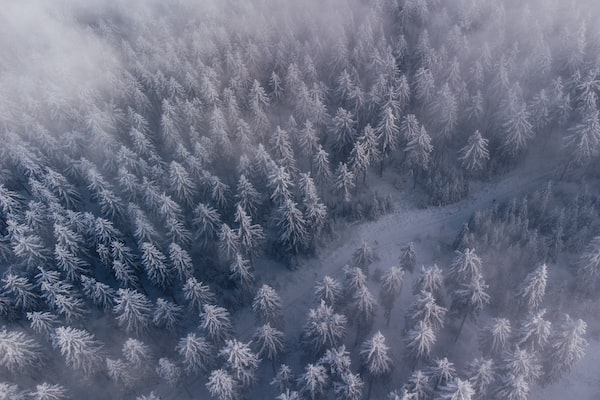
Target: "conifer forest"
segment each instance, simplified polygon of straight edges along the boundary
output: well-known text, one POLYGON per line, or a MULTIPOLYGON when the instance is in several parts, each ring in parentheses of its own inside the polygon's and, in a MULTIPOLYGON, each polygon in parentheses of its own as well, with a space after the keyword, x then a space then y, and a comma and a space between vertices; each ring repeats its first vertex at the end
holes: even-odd
POLYGON ((591 400, 600 398, 600 29, 600 4, 593 0, 4 0, 0 6, 0 400, 591 400))

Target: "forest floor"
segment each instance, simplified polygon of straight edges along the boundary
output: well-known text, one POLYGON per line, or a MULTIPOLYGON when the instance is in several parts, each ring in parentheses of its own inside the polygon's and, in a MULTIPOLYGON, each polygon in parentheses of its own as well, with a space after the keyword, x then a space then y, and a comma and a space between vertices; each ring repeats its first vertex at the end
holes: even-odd
MULTIPOLYGON (((385 190, 394 196, 395 211, 374 221, 336 225, 336 237, 320 249, 316 257, 299 260, 299 268, 292 271, 275 262, 263 262, 257 270, 257 285, 266 283, 274 287, 282 297, 288 354, 284 360, 296 374, 300 374, 307 363, 315 361, 304 355, 300 336, 309 308, 314 307, 313 292, 315 283, 327 275, 342 280, 344 266, 350 262, 353 251, 365 241, 371 246, 378 258, 370 267, 370 275, 378 269, 383 270, 398 263, 401 248, 411 241, 415 244, 417 259, 416 272, 407 275, 402 294, 396 303, 389 326, 385 326, 381 310, 377 315, 371 334, 380 329, 390 347, 395 366, 390 381, 373 388, 372 399, 384 398, 388 391, 402 386, 411 371, 404 361, 402 336, 405 309, 412 303, 412 283, 421 265, 430 265, 435 262, 444 270, 453 258, 452 244, 462 226, 476 211, 487 209, 496 202, 500 204, 524 194, 543 189, 549 180, 556 180, 561 173, 560 162, 552 157, 531 157, 529 162, 524 163, 501 177, 495 182, 471 184, 469 196, 458 203, 441 207, 418 208, 414 197, 406 196, 412 183, 407 181, 401 184, 404 190, 398 190, 398 183, 387 182, 387 189, 379 186, 377 191, 385 190)), ((532 399, 556 400, 565 398, 592 399, 599 390, 600 383, 593 366, 600 365, 600 340, 590 337, 590 348, 585 357, 568 377, 557 383, 532 392, 532 399)), ((441 334, 432 357, 447 356, 460 371, 468 361, 479 355, 477 343, 477 330, 484 315, 478 324, 468 321, 457 343, 452 346, 458 325, 451 321, 441 334)), ((164 399, 174 400, 209 397, 204 387, 205 377, 187 381, 180 390, 159 390, 164 399)), ((250 399, 267 399, 277 397, 276 389, 268 385, 273 376, 270 363, 263 363, 255 386, 246 396, 250 399)), ((234 314, 234 325, 239 340, 251 341, 255 326, 251 310, 242 309, 234 314)), ((349 325, 344 342, 352 355, 352 369, 356 370, 359 365, 355 343, 356 331, 349 325)), ((368 286, 378 299, 380 285, 371 278, 368 286)))

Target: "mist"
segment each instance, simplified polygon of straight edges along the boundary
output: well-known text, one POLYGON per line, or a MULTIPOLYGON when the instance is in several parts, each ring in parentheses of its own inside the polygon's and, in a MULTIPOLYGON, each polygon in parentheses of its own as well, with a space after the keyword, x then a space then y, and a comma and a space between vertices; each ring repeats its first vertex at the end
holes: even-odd
POLYGON ((300 0, 130 0, 5 0, 0 13, 0 399, 213 399, 343 400, 532 399, 593 398, 600 393, 600 382, 592 374, 600 359, 599 323, 600 253, 600 56, 600 8, 596 1, 527 0, 300 0))

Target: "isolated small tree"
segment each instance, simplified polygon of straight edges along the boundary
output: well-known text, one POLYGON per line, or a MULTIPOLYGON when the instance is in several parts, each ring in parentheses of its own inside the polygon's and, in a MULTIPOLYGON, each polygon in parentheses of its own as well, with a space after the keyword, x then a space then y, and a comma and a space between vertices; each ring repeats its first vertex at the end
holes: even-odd
POLYGON ((114 314, 119 326, 124 327, 127 332, 133 332, 137 334, 145 332, 148 328, 152 319, 152 304, 145 295, 134 290, 130 289, 118 289, 113 310, 114 314))
POLYGON ((280 392, 289 391, 292 387, 295 382, 295 379, 292 372, 291 368, 285 364, 281 364, 274 377, 270 384, 276 386, 280 392))
POLYGON ((405 342, 408 358, 416 362, 427 360, 430 356, 433 346, 436 341, 436 334, 433 328, 423 320, 417 322, 415 326, 408 331, 405 338, 405 342))
POLYGON ((359 374, 354 374, 350 372, 346 372, 341 375, 340 381, 334 383, 334 391, 337 397, 346 400, 358 400, 362 399, 362 395, 364 383, 359 374))
POLYGON ((215 303, 216 298, 214 293, 210 289, 209 287, 202 282, 197 280, 195 277, 188 278, 183 287, 183 292, 185 300, 187 301, 190 308, 198 312, 199 312, 204 304, 211 304, 215 303))
POLYGON ((268 322, 264 325, 258 327, 254 334, 254 338, 258 351, 258 356, 264 359, 269 359, 272 363, 273 371, 275 374, 275 364, 280 355, 283 353, 284 347, 284 333, 271 326, 268 322))
POLYGON ((304 333, 305 339, 312 347, 313 351, 317 354, 329 347, 336 347, 341 342, 346 330, 347 320, 345 316, 341 314, 334 313, 333 308, 327 304, 322 300, 318 307, 309 310, 308 319, 304 327, 304 333))
POLYGON ((314 400, 324 393, 326 387, 329 382, 329 378, 324 367, 320 365, 309 364, 305 367, 305 371, 298 379, 298 384, 301 391, 310 397, 311 400, 314 400))
POLYGON ((273 288, 265 284, 257 291, 257 292, 252 303, 252 309, 256 317, 256 321, 260 324, 266 324, 268 323, 275 327, 280 327, 283 321, 281 298, 273 288))
POLYGON ((509 320, 504 318, 494 318, 480 331, 480 348, 485 355, 496 355, 505 350, 508 344, 512 331, 511 325, 509 320))
POLYGON ((19 331, 8 331, 4 328, 0 333, 0 367, 15 375, 24 373, 32 369, 36 369, 42 366, 43 358, 42 348, 37 342, 24 333, 19 331))
POLYGON ((236 380, 242 388, 247 388, 255 379, 256 372, 260 362, 260 358, 250 350, 250 343, 243 343, 235 339, 231 340, 226 340, 225 345, 219 352, 219 354, 225 361, 225 366, 226 368, 236 380))
POLYGON ((315 296, 315 300, 318 304, 323 300, 328 306, 334 307, 339 304, 341 300, 342 288, 341 284, 336 280, 326 275, 322 280, 317 283, 314 290, 315 296))
POLYGON ((182 374, 181 368, 168 358, 161 358, 158 360, 158 364, 155 371, 159 378, 164 380, 171 386, 176 386, 179 382, 181 380, 182 374))
POLYGON ((528 274, 519 288, 517 294, 518 295, 520 304, 530 310, 536 310, 542 302, 546 290, 547 278, 547 268, 545 264, 542 264, 532 272, 528 274))
POLYGON ((401 267, 393 266, 385 272, 384 272, 381 278, 381 286, 380 297, 382 305, 384 309, 384 317, 386 321, 386 325, 389 325, 391 314, 395 301, 400 295, 405 275, 404 271, 401 267))
POLYGON ((206 386, 212 397, 218 400, 235 400, 239 398, 239 389, 238 384, 234 378, 224 369, 218 369, 212 371, 207 381, 206 386))
POLYGON ((552 351, 548 353, 548 356, 545 362, 545 380, 551 382, 556 381, 566 373, 570 372, 574 365, 584 356, 588 343, 585 338, 587 325, 582 319, 573 320, 569 315, 565 315, 554 335, 551 337, 550 344, 552 351))
POLYGON ((190 333, 181 339, 180 339, 176 347, 178 354, 182 357, 185 370, 187 374, 197 374, 201 372, 207 372, 213 364, 215 360, 215 348, 203 338, 198 336, 194 333, 190 333))
POLYGON ((103 362, 102 354, 103 350, 102 344, 96 340, 94 336, 86 331, 69 327, 60 327, 56 329, 52 339, 53 346, 58 349, 69 367, 85 376, 89 376, 98 371, 103 362))
POLYGON ((29 393, 29 398, 32 400, 66 400, 69 398, 68 394, 67 389, 60 385, 56 384, 50 384, 45 382, 41 384, 37 384, 35 390, 29 393))
POLYGON ((489 159, 488 140, 483 138, 478 129, 468 139, 467 145, 459 151, 459 160, 461 163, 462 167, 469 171, 480 171, 484 166, 485 162, 489 159))
POLYGON ((392 366, 392 361, 388 354, 389 348, 385 342, 385 338, 379 331, 363 343, 360 353, 363 367, 364 367, 370 376, 369 387, 367 393, 367 399, 369 399, 371 394, 372 384, 374 380, 383 378, 391 372, 392 366))
POLYGON ((183 307, 162 298, 158 298, 156 301, 156 306, 154 310, 153 319, 154 325, 160 328, 164 328, 170 331, 175 330, 179 325, 183 316, 183 307))
POLYGON ((468 363, 467 372, 466 374, 474 390, 473 399, 482 400, 487 399, 488 393, 493 384, 496 379, 496 373, 494 363, 491 359, 481 358, 477 358, 468 363))
POLYGON ((207 335, 210 340, 217 346, 221 346, 225 341, 231 337, 233 329, 232 326, 229 313, 225 308, 210 304, 204 304, 202 307, 202 311, 200 314, 200 327, 207 335))

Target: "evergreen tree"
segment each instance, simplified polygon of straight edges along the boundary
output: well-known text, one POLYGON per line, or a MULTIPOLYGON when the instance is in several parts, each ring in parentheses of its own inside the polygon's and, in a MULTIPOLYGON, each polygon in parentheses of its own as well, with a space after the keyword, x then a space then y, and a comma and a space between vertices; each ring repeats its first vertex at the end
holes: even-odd
POLYGON ((172 269, 176 272, 178 279, 182 282, 186 282, 186 280, 192 277, 194 269, 193 261, 189 253, 176 243, 171 243, 169 246, 169 260, 171 264, 172 269))
POLYGON ((286 199, 277 209, 274 224, 278 233, 277 241, 282 244, 285 249, 295 255, 304 246, 307 237, 306 222, 301 211, 297 208, 297 204, 290 199, 286 199))
POLYGON ((242 388, 246 388, 255 380, 255 376, 260 360, 258 356, 251 351, 250 347, 250 343, 243 343, 234 339, 232 340, 226 340, 225 345, 219 352, 219 355, 224 358, 226 368, 239 384, 242 388))
POLYGON ((23 332, 15 331, 8 331, 4 328, 0 333, 0 366, 14 375, 23 374, 32 369, 36 369, 42 366, 43 360, 42 348, 39 344, 23 332))
POLYGON ((185 300, 188 302, 188 306, 195 311, 199 312, 204 304, 211 304, 216 302, 215 294, 211 291, 209 287, 202 282, 193 277, 189 277, 183 287, 183 292, 185 300))
POLYGON ((440 388, 440 399, 447 400, 470 400, 474 399, 475 392, 471 384, 468 380, 463 380, 456 378, 448 382, 440 388))
POLYGON ((447 284, 449 286, 457 288, 464 284, 468 284, 475 279, 479 279, 482 273, 482 262, 480 257, 476 253, 474 249, 465 248, 464 250, 455 250, 456 255, 448 271, 447 284))
POLYGON ((416 265, 416 253, 413 242, 409 242, 408 245, 401 250, 400 262, 400 266, 404 271, 413 272, 416 265))
POLYGON ((127 332, 133 332, 137 334, 145 332, 148 328, 152 319, 152 306, 147 297, 143 294, 131 289, 118 289, 113 309, 119 326, 124 327, 127 332))
POLYGON ((490 297, 487 292, 488 286, 480 275, 473 278, 469 284, 464 286, 460 289, 455 290, 452 294, 452 298, 451 311, 463 315, 460 327, 457 336, 458 339, 465 321, 469 315, 473 318, 477 317, 483 308, 483 306, 490 302, 490 297))
POLYGON ((336 171, 335 178, 334 186, 337 193, 342 197, 344 202, 347 203, 351 200, 351 192, 355 185, 355 176, 353 172, 349 169, 345 163, 340 162, 340 163, 336 171))
POLYGON ((82 330, 69 327, 60 327, 56 329, 52 339, 53 346, 58 349, 65 358, 66 362, 69 367, 85 376, 89 376, 98 371, 103 360, 102 354, 103 350, 102 344, 95 339, 94 335, 82 330))
POLYGON ((181 379, 181 375, 182 375, 180 367, 175 364, 174 362, 167 358, 161 358, 158 360, 158 364, 156 368, 156 373, 159 377, 163 379, 171 386, 176 386, 181 379))
POLYGON ((436 300, 430 292, 423 291, 417 295, 415 301, 409 308, 407 312, 407 320, 413 325, 420 321, 424 322, 435 330, 439 330, 444 324, 445 317, 448 310, 437 304, 436 300))
POLYGON ((430 137, 424 127, 421 126, 414 136, 410 138, 404 150, 407 155, 407 161, 413 170, 422 171, 426 171, 429 167, 430 159, 433 148, 430 137))
POLYGON ((285 364, 281 364, 281 365, 270 384, 276 386, 280 392, 289 391, 295 381, 292 371, 289 366, 285 364))
POLYGON ((352 262, 353 266, 361 268, 366 273, 368 273, 368 267, 375 261, 376 257, 371 247, 364 240, 360 247, 357 248, 352 255, 352 262))
POLYGON ((67 390, 63 386, 56 384, 50 384, 45 382, 41 384, 37 384, 35 390, 29 393, 30 400, 66 400, 69 398, 67 390))
POLYGON ((429 359, 432 349, 432 348, 436 341, 436 334, 433 328, 424 321, 422 320, 417 322, 415 326, 408 331, 405 340, 406 348, 408 353, 408 357, 416 362, 429 359))
MULTIPOLYGON (((383 109, 376 128, 375 128, 380 145, 380 149, 382 157, 385 158, 389 157, 392 152, 396 149, 398 136, 400 132, 399 124, 393 110, 389 105, 383 109)), ((380 172, 380 176, 383 171, 383 160, 382 162, 380 172)))
POLYGON ((323 366, 319 365, 308 364, 305 369, 305 371, 298 379, 298 384, 302 392, 309 396, 311 400, 314 400, 324 393, 326 387, 329 381, 329 378, 325 369, 323 366))
POLYGON ((564 374, 569 372, 573 367, 583 356, 588 343, 584 337, 586 333, 587 325, 582 319, 575 320, 571 319, 570 315, 566 315, 551 338, 550 343, 552 351, 548 355, 548 357, 545 363, 546 380, 551 382, 557 380, 564 374))
POLYGON ((265 236, 262 227, 258 224, 253 224, 250 216, 245 212, 243 208, 238 205, 236 209, 235 217, 234 221, 238 224, 237 237, 243 251, 249 258, 252 265, 252 255, 256 253, 259 246, 265 236))
POLYGON ((260 324, 265 324, 269 323, 275 327, 280 327, 283 321, 283 317, 281 299, 277 292, 271 287, 265 284, 257 291, 252 303, 252 309, 256 317, 256 321, 260 324))
POLYGON ((103 283, 99 282, 92 278, 85 276, 81 276, 82 289, 85 295, 96 305, 100 307, 105 311, 108 311, 112 309, 114 305, 114 299, 115 291, 109 286, 103 283))
POLYGON ((12 296, 14 300, 14 306, 24 311, 28 311, 34 309, 38 306, 39 302, 38 296, 36 295, 33 284, 29 280, 28 278, 11 273, 6 273, 1 281, 4 292, 12 296))
POLYGON ((244 174, 241 174, 238 180, 236 195, 237 200, 236 207, 240 207, 251 216, 254 215, 256 218, 256 213, 261 204, 261 194, 257 191, 252 183, 248 179, 244 174))
POLYGON ((551 322, 544 319, 546 311, 544 308, 536 312, 530 312, 522 321, 517 331, 518 345, 520 346, 524 346, 531 351, 540 351, 545 348, 549 341, 551 333, 551 322))
POLYGON ((507 375, 520 376, 527 382, 531 384, 535 382, 540 377, 542 372, 541 367, 534 353, 531 353, 524 349, 517 348, 512 351, 506 352, 503 358, 503 369, 506 371, 507 375))
POLYGON ((520 303, 529 310, 536 310, 541 303, 545 293, 547 280, 547 268, 545 264, 543 264, 528 274, 520 286, 517 293, 520 303))
POLYGON ((323 148, 320 143, 312 159, 311 169, 314 173, 315 181, 322 189, 324 185, 328 184, 332 177, 330 164, 329 161, 329 155, 323 148))
POLYGON ((214 363, 215 348, 203 338, 198 336, 194 333, 189 333, 189 334, 181 338, 176 346, 176 350, 181 357, 182 357, 185 370, 188 374, 197 374, 200 372, 207 372, 214 363))
POLYGON ((207 335, 210 340, 217 346, 222 345, 225 341, 231 337, 233 328, 231 322, 229 312, 224 308, 215 305, 207 304, 203 304, 201 313, 200 314, 200 327, 207 335))
POLYGON ((161 289, 166 289, 171 283, 171 272, 167 264, 165 255, 154 245, 151 243, 147 242, 142 244, 141 249, 140 247, 142 264, 148 277, 152 283, 161 289))
POLYGON ((364 384, 359 374, 354 374, 350 372, 346 372, 341 375, 341 382, 334 382, 334 391, 336 395, 339 398, 346 400, 360 400, 362 397, 362 391, 364 384))
POLYGON ((340 314, 334 313, 333 308, 321 300, 320 305, 316 308, 309 310, 308 319, 304 327, 304 333, 305 339, 312 347, 317 354, 329 347, 336 347, 340 342, 345 334, 347 321, 346 317, 340 314))
POLYGON ((523 376, 517 375, 508 374, 501 377, 501 380, 499 385, 495 392, 495 397, 508 400, 526 400, 529 398, 530 386, 529 384, 523 376))
POLYGON ((275 371, 275 363, 284 350, 284 333, 271 326, 268 322, 266 324, 259 327, 257 329, 254 336, 258 350, 258 356, 266 359, 271 360, 274 373, 275 371))
POLYGON ((337 109, 335 116, 332 119, 330 130, 331 136, 333 141, 332 146, 333 151, 342 159, 346 157, 349 153, 355 140, 356 133, 356 129, 355 127, 356 123, 351 112, 341 107, 337 109))
POLYGON ((319 364, 327 367, 328 374, 333 378, 341 378, 342 374, 350 372, 351 361, 350 354, 346 349, 345 345, 341 345, 340 347, 336 348, 331 348, 326 351, 324 355, 320 358, 318 362, 319 364))
POLYGON ((578 287, 588 292, 592 292, 597 287, 600 280, 600 236, 596 236, 589 243, 584 250, 578 261, 577 280, 578 287))
POLYGON ((235 379, 224 369, 218 369, 212 371, 207 381, 206 386, 212 397, 213 397, 219 400, 235 400, 239 398, 239 391, 240 389, 235 379))
POLYGON ((386 321, 386 325, 389 325, 391 314, 395 301, 400 295, 405 275, 404 270, 400 267, 393 266, 384 273, 381 278, 381 287, 380 296, 383 308, 384 308, 384 316, 386 321))
POLYGON ((341 300, 342 288, 339 282, 333 278, 326 276, 320 281, 319 281, 315 287, 315 300, 318 304, 323 300, 328 306, 335 307, 341 300))
POLYGON ((369 387, 367 395, 367 399, 369 400, 373 381, 385 377, 391 372, 392 366, 392 361, 388 354, 389 348, 385 342, 385 337, 380 332, 376 332, 371 338, 366 340, 363 344, 360 352, 362 364, 371 377, 369 381, 369 387))
POLYGON ((474 390, 473 399, 482 400, 487 398, 489 390, 493 385, 496 378, 496 374, 493 361, 491 359, 481 358, 476 358, 469 363, 467 367, 467 375, 474 390))
POLYGON ((354 292, 353 295, 351 306, 353 316, 353 320, 356 324, 357 329, 356 344, 363 333, 364 332, 368 331, 372 324, 374 319, 377 305, 374 298, 366 285, 363 285, 354 292))
POLYGON ((232 261, 239 252, 240 248, 239 236, 238 238, 236 231, 230 228, 227 223, 222 223, 218 235, 218 240, 217 245, 219 252, 220 256, 225 260, 232 261))
POLYGON ((175 330, 179 325, 181 321, 183 314, 183 307, 177 305, 173 303, 162 298, 158 298, 156 301, 156 306, 154 311, 153 320, 154 325, 160 328, 164 328, 170 331, 175 330))
POLYGON ((484 354, 491 355, 496 355, 505 350, 508 344, 512 331, 511 325, 509 320, 504 318, 494 318, 481 330, 480 337, 480 348, 484 354))
POLYGON ((30 325, 34 332, 43 336, 49 338, 54 331, 59 322, 58 318, 55 314, 48 312, 36 311, 26 313, 26 318, 30 321, 30 325))
POLYGON ((200 239, 200 243, 204 248, 210 243, 216 241, 218 231, 221 226, 221 218, 217 210, 207 205, 200 203, 194 210, 194 217, 193 221, 196 228, 196 238, 200 239))
POLYGON ((484 163, 489 159, 488 140, 483 138, 478 129, 468 139, 467 145, 459 151, 459 160, 462 166, 469 171, 479 171, 484 167, 484 163))

